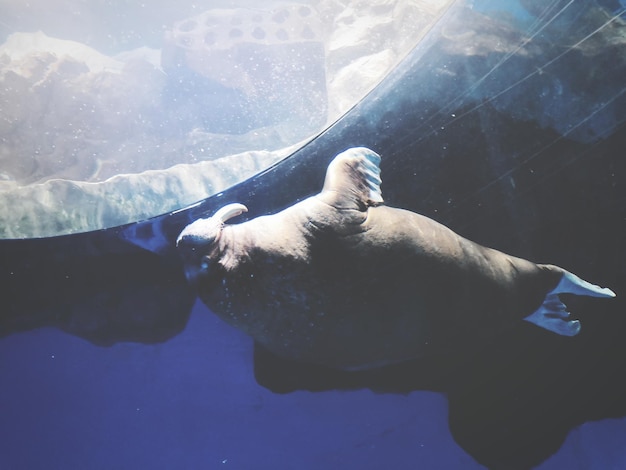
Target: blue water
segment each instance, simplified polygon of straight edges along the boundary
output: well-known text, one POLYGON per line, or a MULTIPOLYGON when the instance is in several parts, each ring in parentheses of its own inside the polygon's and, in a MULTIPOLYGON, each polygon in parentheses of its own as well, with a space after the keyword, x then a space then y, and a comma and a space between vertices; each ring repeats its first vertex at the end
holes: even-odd
POLYGON ((59 469, 80 468, 99 469, 270 468, 279 469, 362 468, 427 468, 432 469, 483 468, 454 443, 447 427, 447 403, 444 395, 431 392, 418 392, 407 395, 378 395, 368 391, 274 394, 256 384, 253 373, 251 341, 197 304, 185 332, 162 345, 121 344, 108 348, 97 347, 56 330, 47 329, 11 336, 0 342, 0 370, 3 378, 0 393, 0 469, 59 469))
MULTIPOLYGON (((407 395, 377 394, 367 391, 274 394, 259 386, 253 378, 251 343, 244 335, 222 323, 198 303, 184 333, 160 345, 119 344, 105 349, 53 329, 42 329, 5 338, 0 343, 0 369, 3 383, 0 392, 0 469, 66 469, 75 468, 104 469, 192 469, 209 468, 258 469, 382 468, 467 469, 484 469, 457 445, 450 434, 447 419, 448 409, 445 395, 433 392, 414 392, 407 395)), ((538 467, 543 470, 626 469, 626 418, 587 423, 571 431, 558 453, 538 467)))

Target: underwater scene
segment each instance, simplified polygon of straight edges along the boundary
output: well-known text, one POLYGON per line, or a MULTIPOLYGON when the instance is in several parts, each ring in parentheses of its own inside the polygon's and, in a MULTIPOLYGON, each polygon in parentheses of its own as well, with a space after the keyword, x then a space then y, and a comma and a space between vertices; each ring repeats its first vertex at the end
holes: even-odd
POLYGON ((0 0, 0 414, 0 469, 90 469, 625 469, 626 465, 626 4, 623 0, 217 0, 179 1, 0 0))

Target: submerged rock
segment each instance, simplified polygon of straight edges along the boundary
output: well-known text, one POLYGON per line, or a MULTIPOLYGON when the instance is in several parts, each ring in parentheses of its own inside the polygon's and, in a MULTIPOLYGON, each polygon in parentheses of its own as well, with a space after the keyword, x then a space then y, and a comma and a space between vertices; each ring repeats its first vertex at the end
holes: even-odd
POLYGON ((144 147, 155 147, 155 131, 159 124, 159 91, 163 85, 163 74, 152 64, 141 60, 117 61, 79 43, 52 38, 40 33, 14 33, 0 49, 0 96, 3 112, 0 128, 3 138, 0 144, 0 164, 9 179, 19 184, 28 184, 55 178, 89 181, 99 181, 120 172, 141 171, 156 162, 143 159, 143 165, 134 163, 144 147))
POLYGON ((93 183, 54 179, 43 183, 18 187, 0 192, 0 207, 6 208, 0 212, 0 238, 22 238, 41 237, 80 232, 115 226, 144 219, 178 209, 212 195, 269 166, 285 156, 287 151, 281 152, 256 151, 193 164, 179 164, 165 171, 153 170, 135 174, 118 175, 103 182, 93 183))

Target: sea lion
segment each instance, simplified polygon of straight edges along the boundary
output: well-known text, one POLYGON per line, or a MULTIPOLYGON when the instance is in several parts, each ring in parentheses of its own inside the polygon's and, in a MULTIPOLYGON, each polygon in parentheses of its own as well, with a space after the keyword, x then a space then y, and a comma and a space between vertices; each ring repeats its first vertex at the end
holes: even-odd
POLYGON ((226 221, 248 210, 241 204, 228 204, 208 219, 200 219, 185 227, 176 243, 182 253, 188 278, 197 284, 200 298, 211 310, 279 356, 346 370, 369 368, 411 359, 457 345, 478 341, 524 319, 562 335, 576 335, 580 329, 579 321, 572 319, 557 294, 564 293, 613 298, 612 290, 592 285, 560 267, 530 262, 469 241, 433 220, 413 212, 384 205, 380 187, 380 156, 368 148, 352 148, 336 156, 328 168, 322 191, 275 214, 263 216, 238 224, 225 225, 226 221))

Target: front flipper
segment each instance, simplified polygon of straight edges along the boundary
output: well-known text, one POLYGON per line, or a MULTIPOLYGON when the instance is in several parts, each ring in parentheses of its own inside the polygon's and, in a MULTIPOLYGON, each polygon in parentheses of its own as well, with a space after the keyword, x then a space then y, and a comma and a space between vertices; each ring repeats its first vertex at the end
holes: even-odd
POLYGON ((324 201, 338 209, 350 209, 363 210, 370 206, 380 205, 384 202, 380 187, 381 182, 379 165, 381 158, 376 152, 364 147, 355 147, 347 150, 336 156, 329 165, 327 171, 323 189, 321 195, 324 201))
POLYGON ((601 287, 590 283, 565 270, 558 285, 546 295, 543 303, 535 312, 523 319, 555 333, 565 336, 575 336, 580 332, 581 326, 579 320, 572 320, 565 304, 560 301, 558 294, 570 294, 604 298, 608 298, 615 297, 615 293, 611 289, 601 287))

